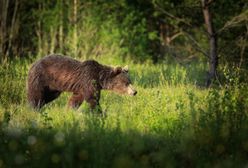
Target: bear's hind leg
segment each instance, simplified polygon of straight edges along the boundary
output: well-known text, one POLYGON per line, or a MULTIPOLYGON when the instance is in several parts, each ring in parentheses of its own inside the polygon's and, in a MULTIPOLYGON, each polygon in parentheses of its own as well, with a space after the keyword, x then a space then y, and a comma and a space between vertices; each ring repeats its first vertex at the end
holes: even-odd
POLYGON ((43 94, 40 92, 36 92, 36 94, 34 95, 29 94, 28 99, 29 104, 32 108, 36 109, 40 109, 45 103, 45 100, 43 98, 43 94))
POLYGON ((52 90, 47 87, 45 87, 44 92, 44 98, 45 104, 46 104, 54 100, 59 97, 59 94, 60 96, 61 92, 57 90, 52 90))

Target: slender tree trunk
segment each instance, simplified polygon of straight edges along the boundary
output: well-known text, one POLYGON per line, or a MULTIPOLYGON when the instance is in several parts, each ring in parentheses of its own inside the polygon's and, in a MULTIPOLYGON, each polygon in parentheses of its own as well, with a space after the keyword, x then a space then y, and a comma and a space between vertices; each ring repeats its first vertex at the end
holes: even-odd
MULTIPOLYGON (((9 34, 8 44, 7 55, 10 55, 11 49, 12 51, 11 55, 14 54, 13 52, 14 48, 14 47, 18 47, 16 46, 13 46, 13 41, 15 37, 15 35, 18 33, 16 32, 17 30, 18 32, 16 23, 17 19, 17 12, 19 4, 19 1, 17 0, 15 1, 14 12, 12 18, 10 30, 8 31, 10 31, 9 34)), ((16 55, 17 53, 17 52, 15 53, 16 55)))
POLYGON ((0 55, 2 58, 0 59, 4 60, 7 59, 8 55, 7 54, 7 48, 8 36, 7 17, 9 6, 9 0, 1 0, 0 3, 0 33, 0 55))
POLYGON ((49 44, 50 49, 49 54, 53 54, 55 52, 56 38, 56 33, 53 26, 52 28, 51 26, 50 31, 50 36, 48 41, 50 41, 50 46, 49 44))
MULTIPOLYGON (((40 16, 37 23, 37 25, 36 34, 38 38, 38 54, 40 57, 43 53, 42 52, 42 47, 43 49, 42 44, 42 35, 41 31, 42 33, 41 26, 41 21, 40 16)), ((38 7, 38 11, 41 12, 42 9, 41 4, 39 1, 38 7)))
POLYGON ((204 19, 208 34, 209 40, 209 45, 210 49, 209 54, 209 72, 208 77, 206 82, 206 86, 209 87, 214 79, 216 78, 217 72, 218 59, 217 52, 217 40, 216 36, 212 22, 212 19, 211 14, 209 10, 210 1, 205 0, 201 0, 202 3, 202 7, 204 19))
POLYGON ((77 54, 78 49, 77 46, 78 41, 77 32, 77 7, 78 3, 77 0, 74 0, 73 3, 73 30, 74 28, 73 36, 73 40, 74 44, 73 42, 74 47, 73 45, 74 51, 74 56, 78 55, 77 54))
POLYGON ((62 39, 64 39, 63 30, 63 0, 60 0, 60 9, 58 10, 60 10, 59 14, 60 12, 59 16, 60 14, 59 25, 59 49, 62 54, 63 52, 63 44, 64 40, 62 39))
POLYGON ((3 28, 4 30, 3 26, 4 26, 3 20, 4 22, 3 17, 4 12, 3 11, 4 1, 2 1, 4 0, 0 1, 0 59, 4 59, 2 58, 4 54, 3 49, 4 39, 4 35, 3 28))

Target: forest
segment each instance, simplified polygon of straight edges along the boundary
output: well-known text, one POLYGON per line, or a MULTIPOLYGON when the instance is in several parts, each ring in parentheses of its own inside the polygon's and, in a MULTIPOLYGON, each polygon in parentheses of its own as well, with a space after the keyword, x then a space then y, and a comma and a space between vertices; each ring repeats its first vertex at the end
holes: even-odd
POLYGON ((108 0, 0 0, 0 7, 0 168, 11 167, 115 167, 120 168, 145 167, 248 167, 248 24, 248 0, 108 0), (81 61, 93 59, 104 65, 115 66, 123 66, 128 65, 130 77, 138 93, 135 97, 123 96, 107 91, 102 91, 100 102, 104 115, 97 114, 89 110, 87 103, 83 103, 77 111, 67 107, 67 101, 72 93, 64 93, 56 100, 46 105, 39 112, 29 107, 27 100, 27 77, 29 69, 36 60, 55 53, 65 55, 81 61))

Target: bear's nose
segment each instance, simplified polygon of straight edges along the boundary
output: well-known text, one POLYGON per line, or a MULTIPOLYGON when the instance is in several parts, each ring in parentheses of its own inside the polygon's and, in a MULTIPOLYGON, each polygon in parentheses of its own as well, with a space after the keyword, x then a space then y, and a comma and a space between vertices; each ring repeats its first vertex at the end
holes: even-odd
POLYGON ((135 96, 137 93, 136 89, 133 94, 135 96))

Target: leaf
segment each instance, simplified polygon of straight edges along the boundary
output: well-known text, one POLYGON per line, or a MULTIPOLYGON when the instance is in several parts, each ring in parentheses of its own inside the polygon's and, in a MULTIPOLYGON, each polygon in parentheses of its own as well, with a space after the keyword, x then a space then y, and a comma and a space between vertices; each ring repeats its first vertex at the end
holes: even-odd
POLYGON ((158 39, 157 32, 155 31, 151 32, 149 32, 148 35, 148 39, 153 40, 154 40, 158 39))

